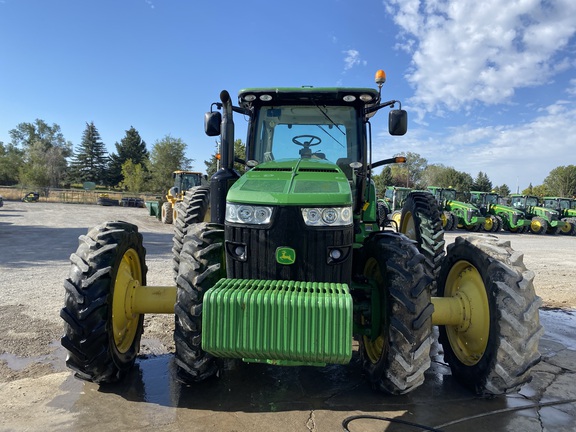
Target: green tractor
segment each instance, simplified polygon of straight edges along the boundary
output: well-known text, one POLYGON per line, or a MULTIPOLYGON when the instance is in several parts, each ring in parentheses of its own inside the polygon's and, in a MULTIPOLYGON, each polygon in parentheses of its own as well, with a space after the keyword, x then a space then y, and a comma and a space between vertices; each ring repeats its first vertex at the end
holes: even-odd
POLYGON ((562 230, 564 230, 567 224, 561 220, 559 212, 551 208, 540 206, 539 203, 538 197, 529 195, 511 194, 510 197, 510 203, 513 208, 524 212, 527 218, 530 219, 530 231, 535 234, 556 234, 562 230))
MULTIPOLYGON (((81 379, 103 384, 121 379, 135 363, 143 330, 144 313, 175 314, 175 361, 178 379, 189 384, 219 375, 231 361, 260 362, 283 366, 302 365, 348 364, 356 355, 373 387, 391 394, 404 394, 420 386, 431 363, 430 352, 434 337, 433 326, 438 326, 444 357, 455 378, 479 394, 499 394, 515 391, 530 379, 530 368, 539 361, 538 342, 542 331, 538 313, 540 300, 534 293, 533 276, 507 242, 484 236, 458 237, 445 253, 439 208, 433 196, 426 192, 410 192, 403 208, 399 232, 379 229, 373 168, 400 161, 397 157, 373 162, 370 118, 383 108, 401 105, 397 100, 381 101, 381 88, 386 76, 380 71, 376 75, 378 88, 252 88, 240 90, 236 107, 225 89, 204 118, 206 134, 221 139, 221 168, 211 177, 209 190, 199 188, 187 194, 177 215, 186 229, 178 259, 175 286, 147 286, 144 240, 136 225, 118 221, 101 224, 80 237, 80 245, 71 258, 71 271, 65 282, 65 303, 61 313, 65 330, 61 342, 68 352, 66 363, 81 379), (234 112, 249 120, 245 161, 234 156, 234 112), (237 161, 248 168, 241 176, 233 167, 237 161), (209 208, 209 222, 199 216, 209 208), (353 349, 353 339, 359 342, 358 352, 353 349)), ((388 127, 391 135, 403 135, 407 128, 407 113, 400 108, 389 110, 388 127)))
POLYGON ((514 233, 521 233, 529 230, 530 224, 530 220, 526 219, 524 213, 520 210, 501 204, 499 194, 492 192, 470 191, 470 202, 477 207, 486 219, 484 226, 485 231, 497 232, 502 229, 514 233))
POLYGON ((402 209, 407 198, 412 189, 407 187, 387 186, 384 195, 384 199, 378 199, 377 205, 378 209, 379 222, 382 227, 388 226, 390 223, 398 231, 400 224, 402 209))
POLYGON ((457 191, 452 188, 445 188, 433 186, 429 186, 428 189, 435 197, 443 211, 442 218, 443 228, 447 231, 458 228, 463 228, 469 231, 480 231, 484 226, 486 218, 481 214, 480 210, 473 205, 469 203, 462 202, 457 200, 457 191))
POLYGON ((550 208, 556 210, 559 214, 562 222, 564 222, 564 226, 558 231, 564 235, 576 235, 576 201, 569 198, 555 197, 543 197, 542 202, 544 207, 550 208))

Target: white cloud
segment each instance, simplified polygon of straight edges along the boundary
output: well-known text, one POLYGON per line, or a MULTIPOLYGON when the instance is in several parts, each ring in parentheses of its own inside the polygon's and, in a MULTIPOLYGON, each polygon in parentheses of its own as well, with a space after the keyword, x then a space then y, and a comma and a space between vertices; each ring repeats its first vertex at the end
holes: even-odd
POLYGON ((474 179, 480 170, 487 174, 494 185, 506 184, 515 191, 517 183, 522 190, 531 183, 535 185, 541 184, 552 169, 576 163, 576 150, 573 137, 576 136, 576 109, 570 101, 560 100, 554 104, 541 108, 537 116, 528 122, 521 124, 473 128, 466 126, 450 129, 440 133, 422 128, 411 130, 403 137, 390 137, 387 132, 378 132, 374 142, 375 153, 374 160, 389 157, 399 153, 414 152, 427 159, 429 164, 442 164, 470 174, 474 179))
POLYGON ((144 0, 146 4, 148 4, 152 10, 153 8, 154 10, 155 6, 152 1, 153 0, 144 0))
POLYGON ((406 77, 416 91, 411 102, 419 108, 420 115, 441 109, 458 110, 471 108, 477 102, 490 105, 509 101, 517 89, 535 86, 548 82, 555 74, 573 66, 564 50, 576 32, 576 2, 572 0, 511 0, 504 2, 500 0, 487 0, 480 2, 453 0, 383 0, 386 10, 401 29, 398 47, 412 54, 412 63, 406 77))
POLYGON ((349 70, 354 67, 360 65, 366 65, 367 63, 366 61, 361 59, 359 51, 352 49, 348 50, 342 52, 345 54, 344 61, 345 65, 344 69, 345 71, 349 70))
POLYGON ((566 90, 566 92, 570 95, 576 96, 576 79, 571 79, 569 82, 570 88, 569 86, 566 90))

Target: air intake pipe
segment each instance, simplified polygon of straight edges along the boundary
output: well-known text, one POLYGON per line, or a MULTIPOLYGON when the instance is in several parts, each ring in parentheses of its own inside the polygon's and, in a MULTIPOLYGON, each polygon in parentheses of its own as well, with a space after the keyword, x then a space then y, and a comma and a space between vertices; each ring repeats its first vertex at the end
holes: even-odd
POLYGON ((233 110, 230 95, 225 89, 220 94, 220 98, 222 102, 221 141, 220 145, 221 167, 212 177, 210 186, 211 206, 211 222, 215 223, 224 224, 225 220, 226 199, 227 193, 232 184, 239 178, 239 174, 233 169, 234 161, 234 133, 233 110))

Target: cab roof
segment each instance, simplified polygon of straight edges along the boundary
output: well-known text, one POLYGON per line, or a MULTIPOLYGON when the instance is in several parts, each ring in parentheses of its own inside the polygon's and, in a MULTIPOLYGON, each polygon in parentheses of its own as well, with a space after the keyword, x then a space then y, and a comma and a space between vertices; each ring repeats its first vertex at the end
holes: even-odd
POLYGON ((379 98, 379 94, 378 90, 371 88, 322 87, 302 86, 304 87, 282 87, 260 88, 248 88, 240 90, 238 97, 238 101, 240 106, 247 108, 255 104, 262 105, 289 104, 319 104, 354 105, 358 104, 365 105, 372 105, 378 102, 379 98))

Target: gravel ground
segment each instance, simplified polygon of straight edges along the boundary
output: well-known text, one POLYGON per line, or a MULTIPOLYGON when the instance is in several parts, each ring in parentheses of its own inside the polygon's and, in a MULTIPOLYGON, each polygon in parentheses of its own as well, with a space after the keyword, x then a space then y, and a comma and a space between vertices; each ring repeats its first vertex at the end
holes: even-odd
MULTIPOLYGON (((47 203, 24 203, 7 201, 0 212, 0 383, 27 377, 32 378, 64 370, 64 352, 59 343, 63 327, 59 312, 63 304, 64 293, 63 282, 68 275, 70 254, 76 250, 79 236, 86 233, 88 229, 105 221, 122 220, 137 224, 144 237, 144 244, 147 250, 148 285, 173 285, 171 265, 172 226, 162 224, 142 208, 110 207, 47 203)), ((575 255, 576 237, 501 234, 502 238, 510 239, 513 249, 525 252, 524 262, 536 275, 535 284, 536 292, 543 300, 546 307, 576 309, 576 260, 575 255)), ((151 315, 146 317, 142 354, 159 354, 174 351, 172 336, 175 318, 171 315, 151 315)), ((451 242, 459 233, 446 233, 447 243, 451 242)))

